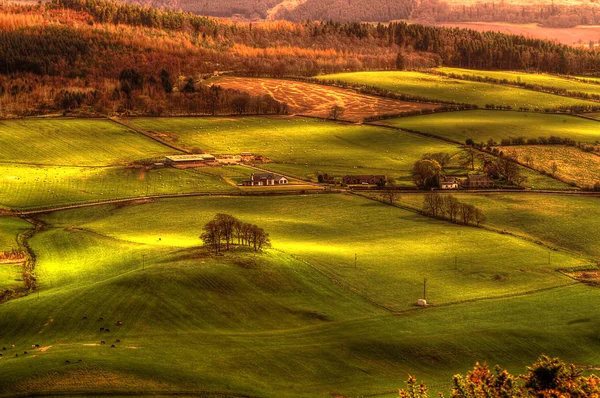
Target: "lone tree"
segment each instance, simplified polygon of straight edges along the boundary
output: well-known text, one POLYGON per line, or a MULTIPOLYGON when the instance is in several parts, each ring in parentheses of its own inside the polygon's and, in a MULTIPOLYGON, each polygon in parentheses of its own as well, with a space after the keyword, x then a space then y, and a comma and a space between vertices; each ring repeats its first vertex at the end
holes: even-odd
POLYGON ((551 163, 551 168, 552 176, 554 177, 556 173, 558 170, 558 166, 556 162, 554 160, 552 164, 551 163))
POLYGON ((337 120, 343 116, 345 112, 345 108, 337 104, 332 106, 330 110, 329 117, 330 119, 337 120))
POLYGON ((219 213, 203 227, 203 233, 199 236, 203 241, 205 246, 210 247, 216 254, 220 253, 222 249, 229 250, 237 239, 237 245, 252 247, 257 252, 272 246, 271 245, 269 234, 259 227, 255 225, 246 223, 239 220, 233 216, 227 214, 219 213))

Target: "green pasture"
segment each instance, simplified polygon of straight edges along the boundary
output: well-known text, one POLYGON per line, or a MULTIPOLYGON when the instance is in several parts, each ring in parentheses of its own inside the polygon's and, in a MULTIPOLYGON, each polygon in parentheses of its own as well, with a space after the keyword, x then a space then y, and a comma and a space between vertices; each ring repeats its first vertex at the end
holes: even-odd
POLYGON ((566 137, 579 142, 587 142, 592 143, 600 140, 600 123, 587 119, 564 115, 543 114, 519 112, 475 110, 473 111, 451 112, 386 120, 386 123, 397 127, 424 132, 455 141, 462 142, 469 138, 477 142, 487 143, 490 138, 499 143, 503 138, 515 138, 519 137, 532 138, 555 136, 566 137))
MULTIPOLYGON (((272 198, 188 198, 159 201, 145 205, 127 207, 107 213, 98 209, 84 209, 49 215, 46 219, 52 224, 64 228, 83 228, 120 240, 158 246, 187 248, 198 245, 202 226, 217 213, 230 213, 242 220, 260 225, 271 234, 274 248, 300 257, 360 294, 395 310, 410 309, 421 295, 423 278, 428 278, 432 288, 430 298, 433 303, 441 304, 521 292, 559 285, 570 282, 547 265, 547 249, 527 241, 433 219, 358 197, 342 195, 310 195, 272 198), (359 259, 354 269, 355 253, 359 259), (455 255, 459 260, 455 270, 455 255)), ((587 264, 582 259, 558 251, 555 258, 565 266, 587 264)))
POLYGON ((539 74, 505 71, 488 71, 443 67, 436 69, 442 72, 450 74, 463 75, 486 78, 486 77, 505 81, 509 83, 522 83, 534 85, 540 87, 548 87, 575 92, 590 94, 600 95, 600 85, 581 82, 573 79, 567 79, 547 74, 539 74))
MULTIPOLYGON (((544 241, 552 246, 574 251, 596 259, 600 256, 600 232, 597 227, 597 222, 600 218, 600 198, 587 196, 508 193, 493 193, 482 195, 477 195, 461 193, 454 193, 458 199, 476 205, 482 209, 487 218, 485 224, 498 229, 518 233, 531 239, 544 241)), ((400 202, 418 208, 422 207, 423 194, 406 194, 400 202)))
POLYGON ((14 209, 30 209, 99 201, 156 195, 205 192, 234 192, 236 188, 224 181, 222 176, 230 172, 235 176, 240 174, 232 168, 209 168, 189 169, 159 168, 149 169, 142 167, 72 167, 50 166, 33 166, 5 163, 0 165, 0 204, 14 209))
POLYGON ((334 170, 334 174, 364 174, 363 169, 377 169, 385 174, 407 177, 415 161, 428 152, 446 152, 454 154, 462 150, 456 145, 419 135, 373 126, 350 125, 308 118, 272 117, 245 117, 241 118, 140 118, 129 121, 137 127, 149 131, 163 133, 165 138, 174 140, 177 144, 189 149, 200 148, 204 151, 215 154, 239 154, 244 151, 269 157, 273 161, 263 166, 277 172, 290 172, 293 176, 302 178, 306 174, 302 168, 308 167, 312 173, 316 169, 331 173, 327 170, 334 170))
POLYGON ((462 103, 474 104, 483 107, 489 104, 500 106, 510 106, 514 109, 525 107, 531 110, 553 108, 564 106, 585 105, 593 105, 598 103, 517 88, 487 83, 474 82, 455 79, 418 72, 398 71, 385 71, 383 72, 358 72, 334 74, 317 76, 318 79, 340 81, 358 85, 364 85, 375 86, 392 92, 426 98, 434 100, 452 101, 462 103))
POLYGON ((0 120, 0 162, 22 163, 40 165, 99 166, 130 163, 136 160, 154 158, 161 158, 166 154, 175 153, 172 149, 122 126, 107 120, 91 119, 22 119, 18 120, 0 120))
MULTIPOLYGON (((453 374, 466 371, 477 361, 501 364, 516 374, 543 352, 568 361, 596 367, 600 362, 597 334, 600 318, 594 310, 600 302, 596 289, 580 284, 558 287, 573 282, 544 264, 547 250, 520 239, 426 218, 403 210, 353 196, 311 195, 270 198, 200 198, 166 199, 147 204, 85 208, 49 213, 43 217, 49 227, 30 241, 38 259, 37 271, 41 287, 40 296, 33 295, 0 305, 0 346, 17 346, 4 352, 0 364, 0 394, 64 393, 71 391, 81 394, 147 394, 186 392, 194 395, 228 393, 268 397, 395 395, 410 373, 437 389, 447 391, 453 374), (199 229, 216 212, 228 212, 247 222, 257 223, 271 233, 274 248, 259 256, 242 248, 216 257, 199 247, 199 229), (435 305, 424 310, 412 305, 421 294, 423 276, 428 277, 428 299, 435 305), (483 300, 479 299, 545 288, 553 289, 529 294, 483 300), (407 311, 395 314, 372 304, 370 300, 407 311), (458 270, 447 256, 458 255, 458 270), (358 253, 358 268, 353 265, 354 253, 358 253), (458 305, 450 302, 471 299, 458 305)), ((553 252, 553 261, 575 266, 584 262, 564 252, 553 252)))

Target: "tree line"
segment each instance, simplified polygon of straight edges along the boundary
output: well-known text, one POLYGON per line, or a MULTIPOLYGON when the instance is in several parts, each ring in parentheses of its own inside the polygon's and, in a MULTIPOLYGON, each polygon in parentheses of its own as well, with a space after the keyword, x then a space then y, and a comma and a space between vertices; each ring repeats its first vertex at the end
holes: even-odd
POLYGON ((485 221, 486 218, 481 210, 475 206, 470 204, 460 202, 457 198, 451 195, 442 195, 436 192, 429 192, 425 194, 423 201, 423 212, 428 215, 435 217, 447 219, 455 223, 459 222, 465 225, 470 225, 473 223, 478 226, 485 221))
POLYGON ((243 222, 231 215, 218 213, 213 219, 203 226, 203 232, 200 236, 205 246, 209 247, 217 254, 224 250, 229 250, 233 245, 246 246, 253 248, 254 251, 260 251, 271 246, 269 235, 261 228, 256 225, 243 222))

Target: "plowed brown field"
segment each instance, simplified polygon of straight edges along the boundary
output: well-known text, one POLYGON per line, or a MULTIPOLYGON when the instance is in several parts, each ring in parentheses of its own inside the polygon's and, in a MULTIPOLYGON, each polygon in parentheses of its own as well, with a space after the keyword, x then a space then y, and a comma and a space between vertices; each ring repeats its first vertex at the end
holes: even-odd
POLYGON ((278 101, 286 102, 290 106, 292 113, 310 116, 327 117, 332 106, 338 104, 345 108, 345 112, 341 119, 353 121, 360 121, 369 116, 407 112, 419 109, 430 109, 435 108, 439 105, 403 101, 359 94, 352 91, 321 85, 280 79, 233 77, 219 77, 212 82, 226 88, 230 88, 248 92, 254 95, 262 95, 269 94, 278 101))

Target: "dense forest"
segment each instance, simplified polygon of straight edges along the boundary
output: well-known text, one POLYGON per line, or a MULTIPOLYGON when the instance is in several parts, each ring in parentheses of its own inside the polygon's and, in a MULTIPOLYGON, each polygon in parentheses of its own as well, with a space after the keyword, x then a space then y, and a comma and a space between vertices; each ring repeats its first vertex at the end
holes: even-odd
MULTIPOLYGON (((202 81, 218 73, 232 73, 252 76, 295 77, 347 71, 427 68, 440 65, 487 69, 523 70, 567 74, 591 74, 600 72, 600 52, 566 46, 546 41, 496 33, 434 27, 407 23, 375 24, 304 21, 300 22, 239 23, 191 14, 122 4, 104 0, 55 0, 49 4, 30 6, 0 6, 0 105, 4 115, 65 109, 73 110, 74 103, 103 104, 97 111, 142 109, 146 111, 174 110, 174 103, 181 112, 191 108, 208 109, 208 104, 197 107, 167 98, 173 96, 201 97, 202 81), (123 70, 134 70, 143 78, 141 85, 123 85, 123 70), (165 90, 161 76, 166 72, 172 80, 172 88, 165 90), (147 104, 158 99, 162 106, 151 107, 147 104)), ((281 112, 286 106, 267 101, 253 108, 281 112)), ((228 93, 222 105, 223 112, 233 109, 231 102, 238 94, 228 93)))

